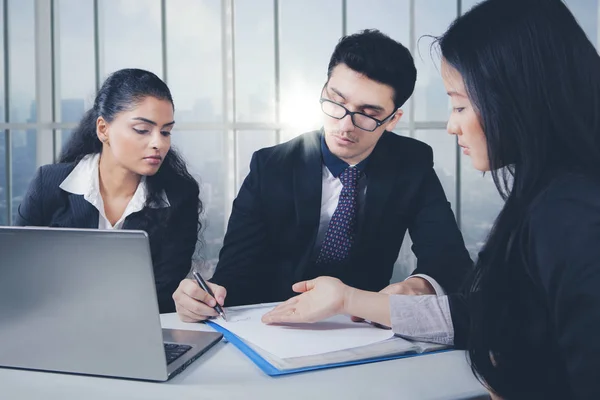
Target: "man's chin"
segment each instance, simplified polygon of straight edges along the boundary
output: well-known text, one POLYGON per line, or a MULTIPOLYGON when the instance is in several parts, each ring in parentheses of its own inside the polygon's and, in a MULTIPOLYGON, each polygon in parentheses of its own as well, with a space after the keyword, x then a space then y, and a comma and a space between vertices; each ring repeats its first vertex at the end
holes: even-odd
POLYGON ((349 149, 345 147, 340 147, 336 146, 332 149, 330 149, 331 153, 342 160, 351 159, 357 156, 356 152, 349 149))

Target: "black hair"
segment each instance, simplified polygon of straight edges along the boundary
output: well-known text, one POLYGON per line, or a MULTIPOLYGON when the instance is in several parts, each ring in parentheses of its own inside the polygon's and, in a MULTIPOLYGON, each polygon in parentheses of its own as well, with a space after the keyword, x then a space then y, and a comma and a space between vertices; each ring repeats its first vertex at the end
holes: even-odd
POLYGON ((489 386, 502 397, 517 398, 534 385, 544 386, 552 371, 536 371, 528 360, 547 355, 534 353, 522 339, 525 331, 533 337, 550 334, 546 314, 527 319, 533 314, 525 310, 548 310, 539 286, 529 274, 525 240, 520 234, 530 206, 559 172, 577 171, 597 178, 600 172, 600 58, 596 50, 564 3, 559 0, 488 0, 479 4, 453 22, 445 34, 436 41, 446 62, 461 74, 470 100, 476 111, 486 137, 490 167, 496 187, 505 200, 505 205, 496 220, 478 260, 470 292, 472 308, 468 348, 473 370, 489 386), (520 357, 518 365, 506 355, 527 354, 529 358, 520 357), (533 296, 514 296, 525 291, 533 296))
POLYGON ((329 81, 333 70, 338 64, 345 64, 351 69, 377 82, 388 85, 394 90, 394 99, 395 108, 401 107, 413 93, 416 80, 416 70, 413 58, 408 49, 401 44, 375 29, 367 29, 354 34, 342 37, 336 46, 330 60, 327 75, 329 81))
MULTIPOLYGON (((96 129, 96 123, 99 116, 109 123, 120 113, 134 108, 146 98, 151 97, 169 102, 174 106, 171 93, 167 85, 154 73, 140 69, 121 69, 108 76, 96 95, 93 107, 85 113, 62 150, 58 162, 63 163, 77 163, 87 155, 101 153, 102 149, 102 143, 97 136, 96 129)), ((159 205, 164 201, 162 195, 163 191, 170 192, 178 192, 185 191, 189 194, 199 194, 199 186, 197 182, 188 171, 185 162, 175 148, 171 147, 157 173, 151 176, 146 177, 147 193, 146 206, 159 205)), ((155 225, 147 220, 148 230, 168 223, 169 213, 155 225)), ((198 218, 203 209, 203 204, 198 197, 198 218)), ((199 232, 202 225, 199 218, 199 232)))

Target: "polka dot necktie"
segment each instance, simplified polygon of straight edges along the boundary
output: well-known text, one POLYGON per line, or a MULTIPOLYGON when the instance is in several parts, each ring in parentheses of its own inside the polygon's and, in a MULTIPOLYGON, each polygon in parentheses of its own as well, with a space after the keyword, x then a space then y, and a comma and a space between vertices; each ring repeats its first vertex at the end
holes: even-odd
POLYGON ((350 249, 353 243, 355 234, 358 189, 357 186, 358 179, 361 173, 356 167, 348 167, 340 174, 339 178, 343 185, 339 198, 338 204, 332 216, 316 262, 318 264, 323 264, 334 263, 342 261, 348 257, 350 249))

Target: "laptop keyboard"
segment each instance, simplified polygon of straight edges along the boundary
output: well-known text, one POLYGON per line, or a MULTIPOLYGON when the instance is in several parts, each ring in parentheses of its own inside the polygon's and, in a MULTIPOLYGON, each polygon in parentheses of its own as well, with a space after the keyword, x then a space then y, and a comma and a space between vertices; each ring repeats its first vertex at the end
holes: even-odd
POLYGON ((191 349, 191 346, 187 345, 176 344, 170 343, 164 343, 164 347, 166 356, 167 365, 169 365, 191 349))

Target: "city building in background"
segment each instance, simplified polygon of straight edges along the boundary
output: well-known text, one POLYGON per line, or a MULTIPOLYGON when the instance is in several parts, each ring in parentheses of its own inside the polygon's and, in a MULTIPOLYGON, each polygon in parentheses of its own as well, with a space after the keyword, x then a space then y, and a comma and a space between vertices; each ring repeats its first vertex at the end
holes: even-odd
MULTIPOLYGON (((318 129, 322 119, 318 101, 330 56, 340 36, 375 27, 410 48, 417 64, 418 78, 414 95, 403 108, 404 115, 395 133, 416 138, 429 144, 434 150, 435 168, 453 208, 471 254, 475 258, 502 203, 490 179, 473 169, 468 158, 459 153, 455 139, 444 131, 450 105, 439 74, 439 59, 431 38, 444 32, 451 21, 474 5, 477 0, 217 0, 0 0, 0 207, 0 225, 10 225, 37 166, 55 161, 70 133, 93 100, 95 91, 110 72, 132 66, 149 70, 163 78, 172 90, 176 107, 173 145, 180 149, 201 186, 201 196, 205 206, 203 241, 196 263, 209 270, 215 267, 233 200, 247 172, 253 151, 280 143, 306 131, 318 129)), ((596 47, 600 41, 600 0, 569 0, 565 1, 596 47)), ((415 266, 408 236, 398 259, 394 280, 403 279, 415 266)))

